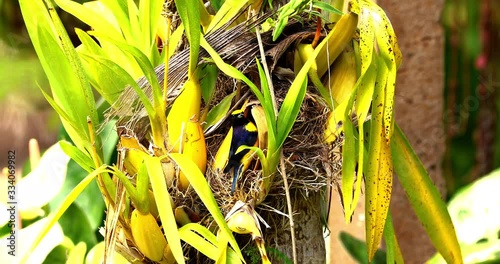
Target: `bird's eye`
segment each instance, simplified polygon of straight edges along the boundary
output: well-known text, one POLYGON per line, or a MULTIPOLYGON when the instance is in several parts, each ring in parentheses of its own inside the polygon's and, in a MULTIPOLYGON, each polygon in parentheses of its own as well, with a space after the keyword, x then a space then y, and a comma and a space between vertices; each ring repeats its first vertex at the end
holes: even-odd
POLYGON ((241 113, 242 114, 238 114, 238 118, 243 119, 244 117, 245 116, 241 113))

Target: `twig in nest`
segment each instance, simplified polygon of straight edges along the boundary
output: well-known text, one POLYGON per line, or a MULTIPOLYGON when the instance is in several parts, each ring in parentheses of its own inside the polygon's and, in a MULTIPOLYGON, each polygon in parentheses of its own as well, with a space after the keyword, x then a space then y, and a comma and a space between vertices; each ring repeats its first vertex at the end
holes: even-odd
POLYGON ((117 225, 122 208, 125 198, 125 190, 123 185, 121 181, 117 181, 117 191, 119 199, 117 201, 117 207, 109 206, 105 222, 105 240, 104 259, 103 264, 109 263, 113 263, 112 259, 116 244, 118 232, 117 225))
POLYGON ((291 201, 290 195, 287 178, 286 173, 285 162, 283 154, 283 150, 281 150, 281 156, 280 160, 281 174, 283 178, 283 180, 287 202, 289 221, 290 219, 290 228, 292 244, 292 250, 293 260, 294 264, 298 263, 297 262, 297 254, 296 249, 295 232, 294 228, 293 215, 291 201))

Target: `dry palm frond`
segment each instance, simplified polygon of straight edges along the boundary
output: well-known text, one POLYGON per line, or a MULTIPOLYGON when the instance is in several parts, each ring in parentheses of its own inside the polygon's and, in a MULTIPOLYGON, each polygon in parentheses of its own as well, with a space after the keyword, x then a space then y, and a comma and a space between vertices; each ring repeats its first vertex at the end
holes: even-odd
MULTIPOLYGON (((269 16, 264 16, 249 22, 245 22, 231 28, 232 20, 220 28, 208 33, 205 37, 207 41, 222 58, 239 70, 244 72, 254 61, 258 54, 257 40, 251 30, 265 20, 269 16)), ((124 126, 135 131, 135 132, 145 130, 144 126, 148 126, 147 122, 141 121, 147 114, 135 91, 129 85, 124 91, 113 107, 107 112, 107 118, 111 119, 115 117, 119 117, 118 126, 124 126)), ((178 96, 180 89, 186 78, 189 58, 189 48, 185 48, 172 56, 169 60, 168 77, 169 75, 167 107, 178 96)), ((152 94, 152 88, 145 76, 136 81, 146 94, 151 100, 152 94)), ((159 81, 160 86, 163 86, 165 70, 165 63, 155 67, 155 72, 159 81)), ((201 48, 199 56, 199 61, 209 57, 208 53, 201 48)), ((264 34, 265 41, 269 43, 271 38, 270 33, 264 34)), ((143 133, 135 133, 139 135, 143 133)))

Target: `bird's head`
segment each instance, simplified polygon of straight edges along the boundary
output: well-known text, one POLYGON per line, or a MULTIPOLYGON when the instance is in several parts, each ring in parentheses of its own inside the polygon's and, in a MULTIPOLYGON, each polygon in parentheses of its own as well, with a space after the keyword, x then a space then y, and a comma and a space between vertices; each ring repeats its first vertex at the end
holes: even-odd
POLYGON ((250 113, 251 107, 247 107, 244 109, 239 109, 232 112, 231 116, 231 120, 234 126, 235 125, 243 125, 251 121, 253 122, 253 118, 250 113))

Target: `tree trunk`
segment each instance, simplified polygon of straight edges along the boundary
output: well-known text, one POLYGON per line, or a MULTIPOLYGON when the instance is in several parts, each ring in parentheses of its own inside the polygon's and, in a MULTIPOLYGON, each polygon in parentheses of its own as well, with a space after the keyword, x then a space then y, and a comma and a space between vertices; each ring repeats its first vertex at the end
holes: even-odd
MULTIPOLYGON (((291 192, 294 217, 295 234, 297 257, 297 263, 312 264, 326 263, 325 243, 323 236, 323 224, 321 220, 320 213, 322 195, 318 192, 309 192, 309 196, 306 200, 301 192, 297 190, 291 192)), ((276 230, 277 234, 276 240, 272 242, 277 249, 293 261, 292 256, 292 241, 288 220, 280 230, 276 230)), ((273 261, 273 263, 284 263, 280 261, 273 261)))

